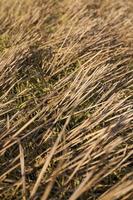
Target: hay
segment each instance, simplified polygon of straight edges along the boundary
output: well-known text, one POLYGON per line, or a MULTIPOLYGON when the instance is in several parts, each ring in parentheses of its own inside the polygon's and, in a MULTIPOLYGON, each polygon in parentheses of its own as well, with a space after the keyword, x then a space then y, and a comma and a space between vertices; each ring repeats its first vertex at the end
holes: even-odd
POLYGON ((112 200, 116 199, 129 200, 133 199, 133 174, 132 167, 133 145, 132 124, 133 112, 132 108, 133 76, 133 16, 132 12, 133 8, 133 4, 132 0, 125 1, 123 0, 97 0, 99 1, 89 0, 78 1, 70 0, 48 0, 20 0, 0 0, 0 22, 1 26, 0 31, 0 199, 9 200, 15 199, 54 200, 74 200, 79 199, 92 200, 96 199, 101 200, 112 200))

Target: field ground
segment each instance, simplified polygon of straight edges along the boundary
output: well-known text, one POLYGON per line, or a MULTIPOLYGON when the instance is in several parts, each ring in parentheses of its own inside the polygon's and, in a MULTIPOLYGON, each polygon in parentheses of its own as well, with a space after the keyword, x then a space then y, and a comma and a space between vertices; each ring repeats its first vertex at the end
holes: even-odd
POLYGON ((0 200, 88 200, 133 200, 133 100, 133 0, 127 0, 16 0, 0 0, 0 200))

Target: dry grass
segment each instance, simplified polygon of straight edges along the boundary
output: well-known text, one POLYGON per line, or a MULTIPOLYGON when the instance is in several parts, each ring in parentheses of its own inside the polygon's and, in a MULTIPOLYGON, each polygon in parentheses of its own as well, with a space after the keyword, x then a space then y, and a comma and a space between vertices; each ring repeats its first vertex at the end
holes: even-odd
POLYGON ((30 200, 74 200, 78 199, 93 200, 133 200, 133 173, 132 169, 133 145, 132 123, 133 115, 133 12, 133 0, 113 0, 55 0, 20 0, 0 0, 0 111, 0 199, 9 200, 17 199, 30 200))

